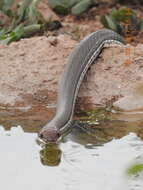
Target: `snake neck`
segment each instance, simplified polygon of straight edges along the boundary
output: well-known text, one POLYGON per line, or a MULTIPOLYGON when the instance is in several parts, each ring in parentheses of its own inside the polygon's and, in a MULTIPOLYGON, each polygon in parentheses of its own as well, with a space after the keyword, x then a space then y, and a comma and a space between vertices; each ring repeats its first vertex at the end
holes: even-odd
POLYGON ((78 92, 81 83, 88 69, 91 65, 93 63, 95 63, 95 61, 103 48, 104 45, 113 43, 118 44, 124 44, 124 41, 121 36, 116 33, 112 31, 107 29, 103 29, 93 33, 88 36, 78 44, 74 50, 69 58, 68 63, 65 68, 59 83, 58 96, 56 113, 54 118, 45 126, 45 130, 52 129, 59 131, 61 131, 71 124, 72 119, 74 110, 75 102, 78 92))
POLYGON ((118 44, 123 45, 124 42, 121 36, 109 30, 101 30, 99 31, 91 34, 78 44, 77 46, 69 58, 68 64, 66 66, 60 81, 59 84, 58 96, 57 105, 56 115, 55 117, 58 124, 58 127, 61 131, 71 124, 74 111, 75 103, 78 92, 82 81, 87 71, 93 62, 94 64, 96 59, 97 59, 105 44, 118 44))

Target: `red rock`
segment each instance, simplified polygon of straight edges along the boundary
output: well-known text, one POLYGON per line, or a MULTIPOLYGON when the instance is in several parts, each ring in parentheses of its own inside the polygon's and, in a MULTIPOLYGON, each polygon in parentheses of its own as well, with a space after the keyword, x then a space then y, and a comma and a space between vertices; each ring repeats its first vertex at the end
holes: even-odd
MULTIPOLYGON (((35 37, 10 44, 10 45, 0 49, 0 103, 12 105, 17 105, 18 103, 29 104, 41 103, 47 105, 55 103, 57 95, 57 84, 64 68, 64 65, 67 64, 69 54, 71 53, 77 42, 71 39, 71 37, 67 35, 60 35, 53 41, 57 40, 55 45, 51 44, 51 38, 43 37, 35 37)), ((105 106, 119 100, 120 98, 131 95, 138 84, 143 82, 143 45, 139 45, 135 47, 130 46, 132 50, 131 55, 127 56, 125 53, 125 47, 106 47, 103 51, 96 63, 92 65, 85 78, 82 84, 78 95, 77 106, 84 109, 87 108, 91 108, 99 106, 105 106), (124 62, 127 58, 131 60, 132 64, 125 66, 124 62)))

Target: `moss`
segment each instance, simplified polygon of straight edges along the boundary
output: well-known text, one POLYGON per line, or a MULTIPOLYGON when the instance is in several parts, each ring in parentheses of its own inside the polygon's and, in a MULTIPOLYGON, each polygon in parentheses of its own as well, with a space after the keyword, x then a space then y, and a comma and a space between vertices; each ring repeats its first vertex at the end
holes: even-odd
POLYGON ((143 164, 141 163, 137 163, 139 164, 136 164, 132 166, 127 169, 127 174, 130 175, 136 175, 140 173, 142 170, 143 172, 143 164))

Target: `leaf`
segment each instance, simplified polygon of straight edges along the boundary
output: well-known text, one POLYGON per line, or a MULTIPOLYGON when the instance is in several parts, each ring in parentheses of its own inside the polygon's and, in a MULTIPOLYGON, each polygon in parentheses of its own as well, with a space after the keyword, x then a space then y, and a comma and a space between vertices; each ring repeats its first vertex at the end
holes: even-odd
POLYGON ((23 0, 18 11, 18 18, 19 16, 17 23, 21 22, 24 18, 25 16, 26 10, 29 6, 32 1, 33 0, 23 0))
POLYGON ((52 9, 56 8, 58 6, 62 5, 62 4, 61 0, 48 0, 48 4, 52 7, 50 8, 54 8, 52 9))
POLYGON ((0 32, 0 40, 2 40, 6 38, 5 32, 6 33, 5 29, 1 29, 0 32))
POLYGON ((143 164, 136 164, 134 165, 129 168, 128 169, 127 171, 128 175, 135 175, 141 172, 142 170, 143 172, 143 164))
POLYGON ((70 0, 61 0, 62 5, 66 8, 70 8, 70 0))
POLYGON ((143 30, 143 19, 141 19, 139 25, 139 29, 142 30, 143 30))
POLYGON ((13 6, 14 0, 3 0, 2 10, 5 12, 11 9, 12 4, 13 6))
POLYGON ((65 7, 61 5, 57 6, 54 8, 54 10, 56 13, 65 15, 69 13, 69 9, 68 9, 65 7))
POLYGON ((125 8, 118 9, 120 10, 113 9, 113 11, 111 13, 111 17, 117 21, 128 22, 132 14, 136 14, 132 11, 132 9, 124 7, 125 8))
POLYGON ((86 11, 90 6, 91 4, 91 0, 83 0, 78 3, 71 9, 71 13, 75 15, 79 15, 86 11))
POLYGON ((112 16, 110 17, 114 17, 114 14, 115 16, 118 10, 115 8, 113 8, 110 15, 112 16))
POLYGON ((8 45, 11 41, 11 37, 9 37, 3 40, 0 40, 0 44, 3 45, 8 45))
POLYGON ((13 37, 15 40, 19 40, 22 36, 23 38, 24 33, 24 29, 23 24, 20 24, 20 25, 16 27, 13 31, 14 35, 13 37))
POLYGON ((53 9, 56 13, 61 14, 68 14, 69 13, 70 3, 69 2, 71 1, 67 0, 48 0, 49 4, 53 9))
POLYGON ((34 25, 30 25, 26 26, 23 28, 24 32, 22 37, 28 37, 36 33, 36 32, 40 32, 41 30, 41 25, 39 24, 32 24, 34 25))
POLYGON ((102 24, 107 28, 111 29, 117 32, 118 30, 117 25, 114 21, 110 16, 104 15, 106 16, 102 16, 101 19, 102 24))
POLYGON ((48 2, 51 7, 51 8, 55 9, 56 7, 56 10, 58 6, 59 7, 71 8, 78 3, 82 1, 83 0, 48 0, 48 2))
POLYGON ((39 18, 38 20, 39 14, 39 13, 37 9, 37 6, 40 1, 41 0, 33 0, 29 7, 28 12, 27 10, 27 15, 28 19, 27 17, 29 23, 32 24, 38 24, 39 18))
POLYGON ((4 0, 0 0, 0 10, 2 10, 4 0))
POLYGON ((4 37, 2 38, 5 38, 0 40, 0 44, 4 45, 8 45, 10 42, 18 40, 22 37, 24 33, 23 26, 22 24, 18 26, 15 28, 16 29, 11 32, 7 34, 5 33, 4 37))
POLYGON ((16 41, 22 38, 23 37, 27 37, 32 35, 37 32, 41 31, 41 25, 37 24, 39 25, 31 25, 24 27, 23 24, 21 24, 14 29, 16 30, 14 30, 8 34, 4 36, 6 38, 2 39, 1 37, 0 44, 5 45, 6 45, 12 42, 12 41, 16 41))
POLYGON ((71 7, 71 8, 75 5, 81 1, 82 0, 68 0, 69 2, 69 7, 71 7))

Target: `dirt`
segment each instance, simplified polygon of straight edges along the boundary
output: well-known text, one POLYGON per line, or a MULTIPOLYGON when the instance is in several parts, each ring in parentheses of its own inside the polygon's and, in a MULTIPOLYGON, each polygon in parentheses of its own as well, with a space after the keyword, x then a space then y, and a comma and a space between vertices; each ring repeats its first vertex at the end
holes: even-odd
MULTIPOLYGON (((79 41, 92 32, 94 32, 103 27, 100 21, 100 16, 110 12, 114 5, 112 5, 104 3, 92 8, 86 13, 79 17, 69 15, 67 16, 58 16, 50 10, 49 14, 45 14, 47 7, 43 3, 39 7, 45 19, 49 19, 49 15, 53 14, 53 19, 61 22, 63 27, 58 30, 49 31, 43 36, 37 36, 27 39, 23 39, 18 42, 14 42, 8 46, 0 46, 0 104, 5 107, 22 108, 30 108, 34 106, 46 106, 47 108, 56 107, 56 103, 58 82, 64 68, 64 66, 68 61, 68 57, 78 42, 79 41)), ((81 86, 80 93, 79 91, 76 107, 78 109, 89 109, 97 107, 105 107, 114 105, 114 108, 128 111, 141 109, 143 108, 142 93, 138 96, 137 87, 142 88, 143 76, 143 58, 142 45, 137 42, 143 42, 142 32, 133 39, 133 44, 139 44, 136 46, 129 45, 125 47, 105 47, 96 64, 93 64, 86 76, 81 86)), ((119 8, 120 5, 116 4, 115 6, 119 8)))
MULTIPOLYGON (((45 105, 48 107, 55 107, 56 103, 57 91, 58 82, 64 68, 64 66, 68 61, 68 56, 77 44, 77 41, 73 40, 70 35, 62 35, 45 37, 46 36, 35 37, 28 39, 23 39, 18 42, 13 43, 8 46, 1 46, 0 49, 0 103, 4 105, 20 107, 25 106, 31 106, 39 104, 45 105)), ((135 47, 128 45, 129 46, 109 47, 105 47, 96 64, 93 64, 91 68, 88 72, 81 86, 77 102, 77 108, 82 109, 88 109, 96 107, 105 107, 116 102, 115 106, 127 110, 131 107, 131 109, 139 109, 143 107, 142 94, 141 92, 139 106, 131 106, 132 101, 125 107, 125 103, 122 104, 117 101, 124 97, 131 95, 137 97, 133 94, 136 94, 134 89, 143 82, 143 59, 142 54, 143 45, 139 45, 135 47), (126 49, 130 49, 130 54, 126 55, 126 49)), ((138 100, 140 98, 133 98, 138 100)))
POLYGON ((14 105, 17 102, 21 103, 23 98, 28 101, 27 104, 31 103, 31 98, 33 98, 33 101, 42 102, 47 102, 47 96, 49 103, 49 99, 55 99, 55 91, 57 91, 57 80, 60 78, 57 78, 61 72, 63 65, 66 61, 66 59, 72 48, 74 47, 75 43, 74 41, 70 40, 68 36, 61 35, 57 38, 53 37, 34 37, 29 39, 25 39, 7 46, 1 46, 0 51, 0 70, 1 74, 0 81, 1 90, 0 95, 0 99, 1 103, 14 105), (51 95, 48 95, 48 92, 51 92, 51 95), (54 46, 56 42, 58 45, 54 46))
MULTIPOLYGON (((85 36, 102 28, 103 27, 100 21, 100 16, 111 12, 113 5, 106 3, 100 4, 97 6, 92 8, 81 16, 77 17, 71 15, 63 16, 57 15, 44 4, 40 4, 39 9, 46 21, 47 19, 58 20, 62 25, 61 29, 46 32, 43 36, 37 36, 11 43, 9 46, 0 46, 0 123, 8 130, 13 126, 21 125, 25 132, 36 132, 48 122, 53 116, 55 112, 56 104, 58 83, 59 79, 62 74, 65 65, 68 61, 68 57, 78 42, 84 38, 85 36)), ((128 45, 125 47, 107 46, 99 57, 97 63, 92 65, 84 79, 80 89, 76 103, 75 118, 82 121, 82 119, 87 113, 85 111, 95 108, 98 108, 93 111, 108 108, 110 109, 111 118, 119 130, 120 126, 117 124, 119 123, 127 128, 136 126, 136 121, 140 129, 142 117, 143 103, 143 32, 141 32, 137 35, 132 36, 130 43, 133 45, 128 45), (123 121, 127 122, 128 127, 124 123, 118 121, 123 121)), ((142 7, 137 7, 139 15, 142 16, 142 7)), ((105 120, 105 127, 110 128, 109 124, 105 120)), ((99 119, 96 114, 93 120, 99 119)), ((116 4, 115 7, 120 8, 120 4, 116 4)), ((7 19, 7 24, 9 21, 6 17, 2 19, 7 19)), ((103 122, 105 117, 103 113, 103 122)), ((114 131, 111 125, 111 131, 114 131)), ((143 134, 140 130, 139 134, 143 134)), ((95 123, 95 129, 97 126, 95 123)))

